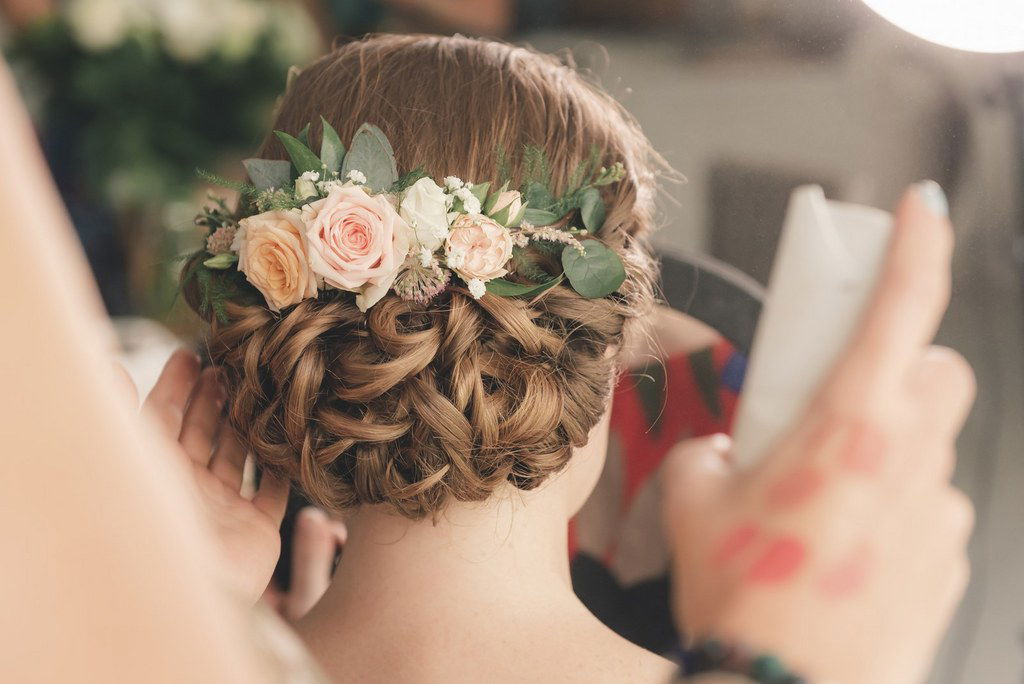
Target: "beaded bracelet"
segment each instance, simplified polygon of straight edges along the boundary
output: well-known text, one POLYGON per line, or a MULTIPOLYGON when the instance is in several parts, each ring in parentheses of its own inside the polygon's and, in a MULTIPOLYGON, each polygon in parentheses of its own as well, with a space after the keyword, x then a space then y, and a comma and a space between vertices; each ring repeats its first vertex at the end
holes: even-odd
POLYGON ((757 654, 735 644, 729 644, 713 638, 702 640, 691 648, 682 650, 681 663, 681 677, 687 677, 708 673, 728 673, 742 675, 759 684, 808 684, 806 679, 793 673, 775 656, 763 653, 757 654))

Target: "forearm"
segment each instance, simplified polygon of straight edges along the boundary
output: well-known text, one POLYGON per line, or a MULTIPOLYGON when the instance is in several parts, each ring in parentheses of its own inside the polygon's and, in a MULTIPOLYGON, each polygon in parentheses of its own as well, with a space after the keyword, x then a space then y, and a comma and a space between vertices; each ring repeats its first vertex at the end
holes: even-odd
POLYGON ((0 341, 4 393, 0 394, 0 427, 5 451, 0 464, 0 535, 13 552, 0 569, 0 605, 5 606, 0 638, 5 645, 0 678, 9 681, 121 680, 126 681, 260 681, 244 641, 246 616, 215 584, 211 546, 172 460, 161 452, 167 447, 142 425, 121 395, 105 357, 111 340, 109 326, 101 326, 101 308, 81 252, 71 234, 4 64, 0 60, 0 119, 5 125, 0 150, 0 232, 5 247, 0 251, 0 273, 7 333, 0 341))

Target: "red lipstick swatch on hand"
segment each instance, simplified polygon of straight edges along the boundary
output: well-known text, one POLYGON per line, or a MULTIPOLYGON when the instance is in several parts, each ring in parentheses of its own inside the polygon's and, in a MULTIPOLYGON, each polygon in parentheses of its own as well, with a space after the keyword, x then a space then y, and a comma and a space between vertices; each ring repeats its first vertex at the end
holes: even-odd
POLYGON ((800 568, 803 564, 807 554, 804 544, 793 536, 781 536, 774 539, 752 565, 747 573, 746 578, 749 582, 759 584, 776 584, 791 578, 800 568))

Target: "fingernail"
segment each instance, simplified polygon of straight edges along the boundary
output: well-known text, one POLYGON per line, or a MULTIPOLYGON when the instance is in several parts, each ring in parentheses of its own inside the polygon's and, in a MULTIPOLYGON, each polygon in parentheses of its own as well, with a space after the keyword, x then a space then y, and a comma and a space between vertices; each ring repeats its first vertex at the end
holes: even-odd
POLYGON ((948 217, 949 213, 949 208, 947 196, 939 184, 932 180, 925 180, 916 184, 915 188, 922 200, 932 212, 941 217, 948 217))

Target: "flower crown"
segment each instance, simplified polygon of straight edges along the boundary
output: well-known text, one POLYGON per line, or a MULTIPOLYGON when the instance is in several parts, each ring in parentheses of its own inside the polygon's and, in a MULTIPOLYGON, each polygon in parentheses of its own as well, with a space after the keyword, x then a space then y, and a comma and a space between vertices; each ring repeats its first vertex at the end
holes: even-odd
MULTIPOLYGON (((297 137, 275 130, 292 160, 248 159, 244 162, 251 184, 232 183, 200 171, 202 177, 240 192, 250 215, 237 221, 222 198, 216 198, 195 220, 207 229, 206 245, 184 278, 198 284, 200 311, 226 321, 226 301, 256 304, 260 296, 274 312, 330 289, 355 293, 355 303, 364 312, 390 291, 407 300, 426 303, 447 288, 457 276, 475 299, 485 295, 533 297, 564 281, 585 298, 601 298, 616 292, 626 277, 620 256, 590 235, 603 225, 606 209, 598 188, 623 179, 623 165, 600 166, 597 148, 575 170, 563 195, 551 193, 549 164, 539 148, 524 148, 525 179, 520 190, 509 189, 509 181, 473 183, 449 175, 439 185, 420 168, 399 176, 390 142, 378 127, 365 123, 358 129, 347 151, 334 128, 321 117, 323 132, 319 156, 308 147, 308 124, 297 137), (562 267, 555 274, 540 266, 540 254, 562 267), (573 225, 577 215, 583 227, 573 225)), ((509 176, 503 153, 500 157, 501 176, 509 176)))

